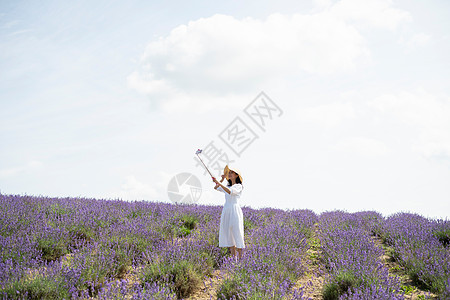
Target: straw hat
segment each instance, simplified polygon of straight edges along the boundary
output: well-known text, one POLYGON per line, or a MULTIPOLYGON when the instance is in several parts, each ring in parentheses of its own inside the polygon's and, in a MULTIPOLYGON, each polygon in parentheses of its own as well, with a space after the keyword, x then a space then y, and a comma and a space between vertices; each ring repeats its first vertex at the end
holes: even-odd
POLYGON ((241 183, 243 183, 243 178, 239 169, 233 166, 230 166, 226 165, 224 169, 224 175, 227 176, 228 176, 228 173, 230 170, 233 171, 238 174, 238 175, 240 179, 241 183))

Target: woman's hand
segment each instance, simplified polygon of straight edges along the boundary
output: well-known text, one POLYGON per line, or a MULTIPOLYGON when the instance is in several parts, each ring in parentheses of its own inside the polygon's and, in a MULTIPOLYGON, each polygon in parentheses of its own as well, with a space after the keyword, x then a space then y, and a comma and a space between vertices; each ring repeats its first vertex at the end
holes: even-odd
POLYGON ((221 181, 222 181, 227 177, 223 174, 220 176, 222 177, 221 181))

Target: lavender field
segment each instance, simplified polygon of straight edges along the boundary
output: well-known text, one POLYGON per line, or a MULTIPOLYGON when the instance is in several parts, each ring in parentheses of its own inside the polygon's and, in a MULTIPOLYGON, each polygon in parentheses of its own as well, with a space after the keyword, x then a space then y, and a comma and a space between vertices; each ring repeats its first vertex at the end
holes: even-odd
POLYGON ((5 299, 262 299, 450 299, 450 221, 425 218, 417 214, 401 212, 385 217, 374 211, 351 213, 343 211, 330 211, 317 214, 310 210, 253 209, 243 206, 246 247, 241 261, 235 262, 226 249, 218 247, 218 231, 222 206, 183 205, 147 202, 133 202, 79 198, 55 198, 8 195, 0 195, 0 296, 5 299))

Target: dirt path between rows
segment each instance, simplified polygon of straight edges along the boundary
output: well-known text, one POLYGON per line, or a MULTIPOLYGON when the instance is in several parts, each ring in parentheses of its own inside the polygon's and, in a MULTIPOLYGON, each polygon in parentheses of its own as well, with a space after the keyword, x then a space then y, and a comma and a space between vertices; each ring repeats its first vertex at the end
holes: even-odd
POLYGON ((313 300, 318 299, 323 299, 322 292, 327 272, 323 266, 324 264, 320 261, 321 255, 321 251, 319 241, 317 235, 318 227, 318 223, 315 223, 313 228, 312 235, 309 240, 310 247, 311 248, 307 250, 304 263, 307 268, 305 273, 297 282, 293 288, 302 288, 303 294, 304 299, 309 299, 313 300))
POLYGON ((226 270, 222 269, 217 269, 212 272, 212 274, 204 279, 203 286, 189 297, 187 300, 204 300, 217 299, 216 293, 223 281, 227 276, 226 270))
POLYGON ((380 258, 380 260, 388 270, 389 274, 396 276, 400 279, 401 285, 407 288, 408 292, 404 295, 406 299, 416 300, 423 299, 439 299, 438 296, 430 292, 422 290, 415 286, 414 286, 413 282, 406 272, 405 269, 392 259, 392 258, 388 253, 388 246, 384 244, 381 237, 377 236, 371 236, 376 246, 383 249, 384 253, 380 258))
MULTIPOLYGON (((293 287, 293 290, 301 288, 303 291, 303 295, 304 299, 309 299, 313 300, 318 299, 323 299, 322 294, 322 289, 324 284, 326 271, 323 267, 323 264, 320 260, 321 254, 320 245, 317 237, 318 223, 316 223, 313 228, 312 235, 309 240, 310 248, 306 251, 304 263, 307 269, 305 273, 296 283, 293 287)), ((225 270, 215 270, 212 274, 204 280, 204 284, 201 289, 196 292, 186 300, 204 300, 217 299, 216 293, 224 279, 227 277, 225 270)))
MULTIPOLYGON (((314 300, 319 299, 323 299, 322 291, 327 274, 328 274, 321 259, 320 242, 317 237, 318 225, 317 222, 314 226, 312 235, 309 241, 310 243, 310 248, 307 252, 304 263, 307 267, 307 271, 305 273, 296 283, 295 288, 302 287, 304 298, 314 300)), ((380 258, 380 260, 392 275, 398 276, 402 285, 409 291, 405 293, 405 299, 411 300, 428 299, 440 299, 437 295, 427 291, 424 291, 413 285, 411 278, 407 274, 403 267, 402 267, 389 256, 387 246, 382 241, 381 237, 373 236, 372 238, 376 246, 383 249, 384 253, 380 258)))

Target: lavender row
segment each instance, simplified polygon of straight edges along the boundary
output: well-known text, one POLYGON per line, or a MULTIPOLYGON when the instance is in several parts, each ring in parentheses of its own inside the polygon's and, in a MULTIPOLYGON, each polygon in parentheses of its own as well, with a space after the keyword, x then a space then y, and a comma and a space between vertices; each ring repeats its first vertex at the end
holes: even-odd
POLYGON ((429 290, 437 294, 443 299, 450 299, 450 249, 449 245, 450 235, 450 221, 438 220, 431 220, 423 217, 417 214, 401 212, 394 214, 387 218, 383 224, 375 230, 391 248, 393 258, 404 267, 415 284, 423 289, 429 290))
POLYGON ((428 220, 417 215, 398 214, 385 219, 376 212, 347 213, 340 211, 322 213, 319 218, 310 210, 287 211, 269 208, 256 210, 243 206, 246 245, 243 260, 238 263, 231 263, 227 251, 218 247, 218 231, 222 206, 180 205, 145 202, 127 202, 116 200, 101 200, 81 198, 58 198, 0 195, 0 298, 13 299, 43 298, 72 299, 95 297, 99 299, 181 299, 193 294, 214 269, 226 267, 230 274, 218 291, 219 298, 242 298, 303 299, 302 291, 293 289, 293 284, 304 272, 303 256, 309 246, 306 240, 310 237, 313 224, 319 222, 319 237, 325 265, 331 273, 325 289, 334 290, 343 299, 402 299, 397 278, 390 276, 380 260, 383 251, 373 244, 370 234, 379 234, 391 245, 393 255, 410 273, 417 283, 439 294, 442 299, 450 298, 449 257, 449 222, 428 220))
POLYGON ((317 221, 317 217, 311 210, 302 210, 287 212, 275 209, 265 209, 260 212, 261 225, 250 233, 246 239, 248 244, 242 260, 238 262, 229 261, 225 266, 229 273, 229 277, 225 279, 217 293, 218 299, 303 299, 301 288, 297 289, 293 288, 294 284, 305 271, 304 256, 308 246, 307 239, 310 235, 313 224, 317 221))
POLYGON ((404 299, 400 291, 400 283, 398 278, 390 276, 387 269, 380 260, 384 250, 377 248, 371 237, 371 228, 384 220, 380 213, 372 212, 349 213, 341 211, 323 212, 319 218, 319 231, 318 236, 320 241, 323 261, 329 272, 323 291, 324 299, 404 299))
MULTIPOLYGON (((204 280, 212 271, 228 263, 226 249, 218 247, 218 234, 221 206, 179 205, 161 203, 133 202, 79 198, 56 198, 4 195, 0 195, 0 204, 3 208, 0 217, 0 297, 8 299, 47 298, 62 299, 74 299, 95 297, 101 299, 122 299, 126 297, 136 299, 181 299, 189 296, 202 285, 204 280)), ((246 295, 253 294, 270 293, 281 297, 288 292, 296 278, 303 272, 301 258, 306 246, 305 239, 317 217, 312 211, 286 211, 269 209, 255 210, 243 206, 247 248, 241 266, 246 265, 247 274, 237 267, 233 269, 234 275, 252 279, 238 281, 245 284, 246 295), (258 279, 269 271, 270 281, 258 279)))
POLYGON ((0 203, 3 207, 0 219, 0 255, 0 294, 7 298, 82 298, 109 294, 108 289, 115 289, 117 280, 126 280, 125 276, 133 270, 141 270, 136 281, 140 284, 128 283, 128 289, 119 289, 124 293, 136 297, 140 295, 159 295, 154 299, 166 299, 184 296, 200 284, 202 277, 207 275, 220 261, 225 254, 218 246, 216 230, 219 224, 220 206, 211 206, 207 207, 174 205, 169 204, 69 198, 63 199, 6 195, 0 195, 0 203), (182 278, 187 273, 192 274, 192 279, 178 287, 173 285, 174 277, 182 278), (157 270, 167 273, 163 279, 158 277, 157 270))

